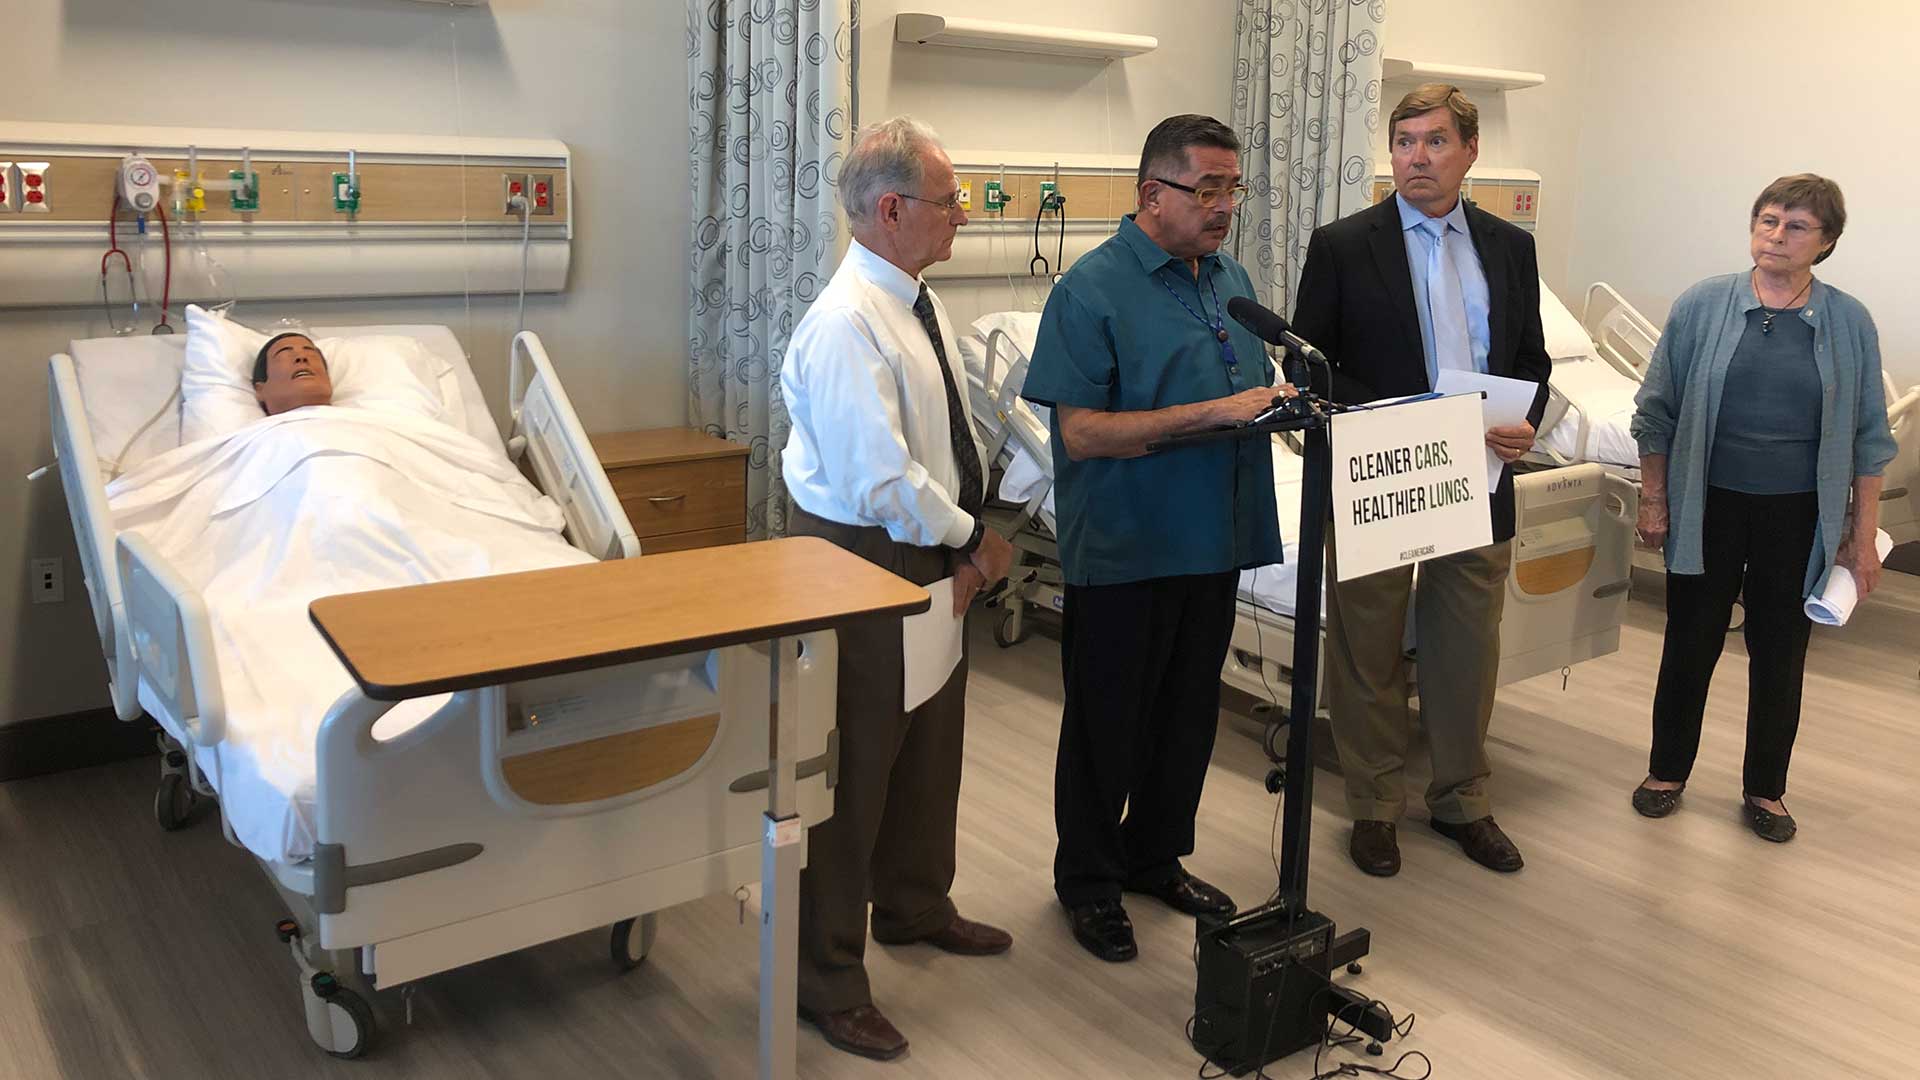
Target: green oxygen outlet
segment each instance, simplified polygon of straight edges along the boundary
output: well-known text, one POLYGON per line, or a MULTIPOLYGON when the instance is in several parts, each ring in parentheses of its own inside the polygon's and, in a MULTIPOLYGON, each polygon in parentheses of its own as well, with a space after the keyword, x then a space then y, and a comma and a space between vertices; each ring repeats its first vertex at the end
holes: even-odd
POLYGON ((333 205, 335 213, 355 214, 360 209, 361 191, 353 174, 335 171, 332 175, 333 205))
POLYGON ((1057 191, 1057 184, 1053 181, 1040 181, 1040 202, 1039 207, 1042 212, 1058 211, 1060 202, 1057 191))
POLYGON ((245 185, 231 189, 229 193, 230 209, 235 212, 256 212, 260 209, 259 196, 259 184, 257 172, 245 172, 234 170, 228 173, 229 180, 245 185))
POLYGON ((1002 182, 998 180, 987 180, 984 185, 983 204, 984 211, 988 213, 1002 213, 1007 202, 1002 182))

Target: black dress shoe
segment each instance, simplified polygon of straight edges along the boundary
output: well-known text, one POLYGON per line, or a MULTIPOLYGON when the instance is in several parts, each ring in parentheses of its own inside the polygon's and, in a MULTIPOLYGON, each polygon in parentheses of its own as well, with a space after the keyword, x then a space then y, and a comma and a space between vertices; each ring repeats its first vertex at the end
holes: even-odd
POLYGON ((1195 916, 1208 915, 1217 916, 1232 915, 1237 909, 1236 904, 1226 893, 1180 868, 1175 875, 1148 886, 1128 885, 1124 891, 1153 896, 1183 914, 1195 916))
POLYGON ((1354 823, 1349 846, 1350 855, 1356 865, 1364 872, 1373 876, 1388 877, 1396 875, 1401 868, 1401 856, 1397 844, 1396 826, 1392 822, 1373 820, 1359 820, 1354 823))
POLYGON ((1633 792, 1631 801, 1634 809, 1643 816, 1650 818, 1662 818, 1671 814, 1679 805, 1684 788, 1670 789, 1652 789, 1643 784, 1633 792))
POLYGON ((1793 839, 1797 833, 1797 825, 1791 814, 1776 814, 1758 805, 1749 797, 1743 797, 1742 809, 1744 819, 1752 831, 1763 839, 1777 843, 1785 843, 1793 839))
POLYGON ((1517 848, 1489 815, 1468 823, 1458 824, 1432 819, 1430 824, 1437 833, 1459 843, 1465 853, 1477 863, 1497 872, 1508 873, 1520 870, 1525 864, 1517 848))
POLYGON ((1102 960, 1110 962, 1130 961, 1137 956, 1137 948, 1132 925, 1121 903, 1116 900, 1105 900, 1069 908, 1068 913, 1075 939, 1085 949, 1102 960))

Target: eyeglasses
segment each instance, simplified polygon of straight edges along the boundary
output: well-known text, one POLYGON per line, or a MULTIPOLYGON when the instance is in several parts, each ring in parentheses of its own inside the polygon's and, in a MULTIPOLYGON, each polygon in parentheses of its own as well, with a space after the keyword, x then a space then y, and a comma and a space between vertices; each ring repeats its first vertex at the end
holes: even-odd
POLYGON ((1810 224, 1802 221, 1786 221, 1769 213, 1755 217, 1753 224, 1754 232, 1771 233, 1783 225, 1789 239, 1800 240, 1824 230, 1822 226, 1810 224))
POLYGON ((942 200, 933 200, 920 197, 903 192, 894 192, 902 198, 922 203, 939 208, 950 215, 960 205, 961 192, 956 189, 951 195, 942 200))
POLYGON ((1227 188, 1213 187, 1197 188, 1162 178, 1150 177, 1148 179, 1180 191, 1193 195, 1199 206, 1204 209, 1213 209, 1223 197, 1230 197, 1229 207, 1235 207, 1245 203, 1249 194, 1249 187, 1244 184, 1237 184, 1227 188))

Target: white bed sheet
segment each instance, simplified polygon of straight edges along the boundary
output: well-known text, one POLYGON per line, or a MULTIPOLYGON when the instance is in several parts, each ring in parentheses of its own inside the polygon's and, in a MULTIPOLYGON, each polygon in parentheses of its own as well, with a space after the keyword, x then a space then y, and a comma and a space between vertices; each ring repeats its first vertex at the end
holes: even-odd
MULTIPOLYGON (((421 418, 337 407, 313 407, 263 419, 229 436, 173 449, 130 470, 106 488, 116 530, 143 536, 201 592, 208 610, 226 710, 227 738, 215 747, 195 749, 202 769, 218 788, 228 820, 242 843, 264 859, 293 862, 311 855, 314 841, 315 737, 327 711, 353 682, 306 616, 309 603, 321 596, 593 561, 561 539, 562 514, 493 447, 449 426, 421 418)), ((639 711, 663 722, 719 707, 701 656, 671 664, 639 711)), ((402 703, 375 724, 376 738, 393 738, 424 720, 447 699, 445 695, 402 703)), ((141 699, 178 739, 186 734, 143 686, 141 699)))
POLYGON ((1640 384, 1597 358, 1555 359, 1551 383, 1554 390, 1569 401, 1569 412, 1541 437, 1538 444, 1569 460, 1638 468, 1639 450, 1629 428, 1635 411, 1634 399, 1640 384), (1579 434, 1583 419, 1589 430, 1584 454, 1579 445, 1579 434))

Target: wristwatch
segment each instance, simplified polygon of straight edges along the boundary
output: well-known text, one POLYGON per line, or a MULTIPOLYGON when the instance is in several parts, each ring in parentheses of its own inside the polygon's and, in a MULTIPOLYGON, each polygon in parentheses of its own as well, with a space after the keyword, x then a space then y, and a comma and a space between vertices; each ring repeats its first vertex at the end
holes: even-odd
POLYGON ((984 519, 976 516, 974 527, 967 540, 955 550, 964 555, 971 555, 979 546, 983 540, 986 527, 984 519))

